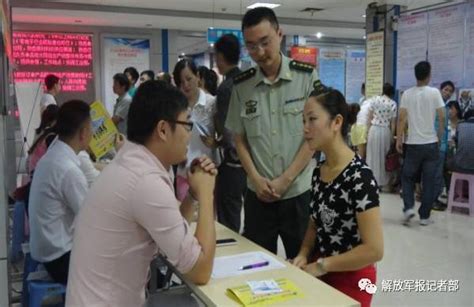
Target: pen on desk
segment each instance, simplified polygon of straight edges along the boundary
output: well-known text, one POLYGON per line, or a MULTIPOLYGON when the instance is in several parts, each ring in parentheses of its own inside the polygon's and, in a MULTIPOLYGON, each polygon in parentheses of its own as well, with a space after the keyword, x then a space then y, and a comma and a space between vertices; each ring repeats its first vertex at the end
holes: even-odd
POLYGON ((269 265, 269 261, 265 261, 263 262, 257 263, 249 265, 243 266, 238 270, 245 270, 250 269, 257 268, 269 265))

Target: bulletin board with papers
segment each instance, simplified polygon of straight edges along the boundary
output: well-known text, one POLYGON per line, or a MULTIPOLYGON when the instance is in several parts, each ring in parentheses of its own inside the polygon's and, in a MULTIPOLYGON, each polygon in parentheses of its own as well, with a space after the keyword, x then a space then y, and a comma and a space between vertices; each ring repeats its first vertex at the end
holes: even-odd
POLYGON ((399 21, 397 47, 397 89, 404 90, 415 85, 414 67, 419 61, 428 60, 432 66, 432 78, 431 85, 437 87, 444 81, 451 80, 457 88, 474 87, 474 3, 470 2, 414 14, 402 14, 399 21))

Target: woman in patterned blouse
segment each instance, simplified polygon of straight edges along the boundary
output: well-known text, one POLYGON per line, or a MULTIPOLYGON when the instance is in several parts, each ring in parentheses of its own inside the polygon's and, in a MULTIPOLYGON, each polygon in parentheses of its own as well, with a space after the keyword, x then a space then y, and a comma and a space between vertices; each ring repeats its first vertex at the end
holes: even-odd
POLYGON ((313 92, 306 103, 303 116, 305 140, 313 150, 322 151, 327 159, 315 168, 312 180, 311 216, 306 234, 298 256, 292 260, 293 264, 350 296, 361 303, 363 307, 370 306, 371 299, 376 290, 376 272, 374 264, 383 258, 383 242, 382 225, 379 207, 378 186, 370 169, 348 146, 344 140, 348 131, 348 107, 343 96, 339 91, 330 89, 321 94, 313 92))

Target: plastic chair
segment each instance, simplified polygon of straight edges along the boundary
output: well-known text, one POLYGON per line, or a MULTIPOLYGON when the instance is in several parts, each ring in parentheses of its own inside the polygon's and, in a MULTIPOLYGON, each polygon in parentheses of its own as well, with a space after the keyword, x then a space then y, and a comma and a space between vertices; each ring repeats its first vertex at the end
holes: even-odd
MULTIPOLYGON (((65 295, 66 291, 66 287, 62 284, 56 283, 50 281, 36 280, 28 280, 29 274, 36 271, 40 263, 37 261, 31 258, 30 253, 24 249, 25 257, 23 280, 22 306, 27 307, 42 307, 42 302, 46 297, 60 295, 65 295)), ((64 307, 64 304, 59 305, 64 307)))
POLYGON ((448 201, 448 210, 453 213, 453 208, 464 208, 469 210, 469 216, 474 218, 474 175, 470 174, 465 174, 454 172, 453 171, 451 180, 448 201), (459 183, 467 181, 468 183, 468 197, 466 200, 463 196, 462 185, 459 183))

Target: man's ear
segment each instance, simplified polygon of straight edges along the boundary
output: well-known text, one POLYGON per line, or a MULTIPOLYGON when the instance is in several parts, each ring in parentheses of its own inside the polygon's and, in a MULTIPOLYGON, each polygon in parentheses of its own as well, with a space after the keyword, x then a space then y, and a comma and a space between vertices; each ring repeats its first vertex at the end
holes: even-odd
POLYGON ((163 120, 160 120, 157 124, 155 128, 155 133, 157 138, 164 141, 168 140, 171 131, 169 123, 163 120))

